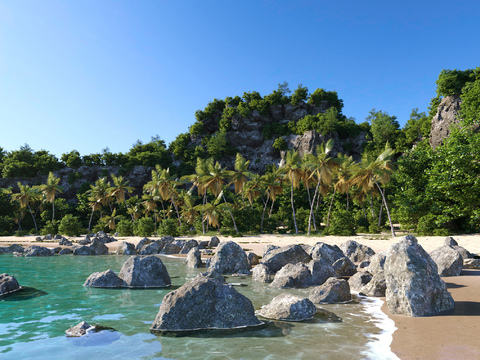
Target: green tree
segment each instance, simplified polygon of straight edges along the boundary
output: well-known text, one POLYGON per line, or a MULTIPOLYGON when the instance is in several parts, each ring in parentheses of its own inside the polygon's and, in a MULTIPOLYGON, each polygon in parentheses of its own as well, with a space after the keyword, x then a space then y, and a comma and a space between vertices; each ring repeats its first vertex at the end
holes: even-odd
POLYGON ((465 71, 455 69, 453 70, 447 70, 443 69, 440 73, 438 79, 436 80, 437 88, 437 95, 442 96, 447 96, 460 95, 464 86, 469 82, 474 81, 475 77, 474 70, 470 69, 464 70, 465 71))
POLYGON ((373 138, 373 145, 375 151, 382 152, 387 142, 391 144, 395 144, 398 136, 400 132, 399 129, 399 124, 395 116, 390 116, 387 112, 381 111, 376 111, 375 109, 371 109, 369 116, 365 119, 371 123, 371 131, 373 138))
POLYGON ((291 197, 292 215, 295 229, 295 233, 298 234, 298 228, 295 215, 295 209, 293 192, 294 188, 299 188, 302 177, 301 158, 298 152, 293 150, 289 150, 286 154, 285 162, 284 167, 284 177, 290 182, 291 188, 291 197))
POLYGON ((43 194, 48 202, 52 203, 52 224, 55 217, 55 198, 57 194, 63 192, 63 188, 59 184, 61 179, 54 176, 54 173, 50 172, 47 179, 47 184, 39 185, 39 189, 43 194))
POLYGON ((40 193, 38 187, 31 187, 28 185, 24 185, 19 182, 17 184, 19 188, 19 193, 12 194, 12 200, 19 202, 21 208, 28 208, 33 220, 36 232, 38 232, 37 224, 35 218, 35 217, 30 205, 36 201, 40 199, 40 193))
POLYGON ((303 87, 302 84, 299 84, 297 88, 291 97, 291 104, 293 105, 297 105, 301 103, 299 102, 303 102, 307 101, 308 97, 308 89, 307 87, 303 87))

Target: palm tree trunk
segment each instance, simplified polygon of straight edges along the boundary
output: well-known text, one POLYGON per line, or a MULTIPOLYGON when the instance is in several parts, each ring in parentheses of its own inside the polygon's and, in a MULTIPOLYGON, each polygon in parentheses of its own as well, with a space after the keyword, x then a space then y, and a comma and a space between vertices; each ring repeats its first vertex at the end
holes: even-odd
POLYGON ((171 197, 172 202, 176 211, 179 222, 179 225, 182 226, 182 223, 180 217, 179 211, 177 206, 174 200, 173 201, 173 197, 171 197))
POLYGON ((349 195, 348 190, 346 194, 347 196, 347 212, 349 209, 349 195))
POLYGON ((270 218, 272 213, 275 201, 272 200, 272 204, 270 208, 269 214, 269 218, 270 218))
MULTIPOLYGON (((233 212, 232 214, 231 210, 228 210, 232 219, 233 224, 237 234, 239 233, 237 228, 235 220, 233 216, 233 212)), ((227 205, 227 202, 224 195, 222 193, 222 196, 224 200, 224 201, 227 205)))
POLYGON ((206 200, 206 191, 204 194, 203 201, 201 213, 202 222, 202 226, 203 234, 206 234, 205 223, 204 215, 203 206, 205 206, 206 200))
POLYGON ((331 210, 333 203, 334 197, 336 193, 336 189, 334 187, 334 192, 332 196, 332 199, 330 204, 327 218, 327 222, 326 226, 328 227, 329 226, 329 222, 331 210))
POLYGON ((382 215, 383 205, 383 201, 382 201, 379 212, 378 224, 379 228, 381 225, 382 215))
POLYGON ((291 202, 293 215, 293 219, 295 228, 295 234, 298 234, 298 229, 296 221, 295 210, 294 206, 293 191, 293 185, 292 183, 291 190, 291 202))
POLYGON ((165 210, 164 206, 163 201, 164 200, 160 199, 162 207, 162 209, 163 219, 166 220, 165 210))
POLYGON ((367 218, 367 216, 366 211, 364 206, 363 201, 361 201, 361 205, 363 212, 365 218, 367 218))
POLYGON ((54 203, 55 199, 53 199, 52 204, 52 225, 54 221, 55 212, 55 208, 54 203))
POLYGON ((27 204, 33 220, 34 222, 34 224, 36 232, 38 231, 37 226, 35 219, 35 218, 29 204, 27 204))
POLYGON ((267 200, 265 201, 263 210, 262 214, 261 225, 261 229, 260 233, 263 234, 263 227, 264 217, 268 202, 269 197, 267 195, 267 200))
POLYGON ((93 208, 92 211, 89 222, 88 229, 89 234, 91 230, 91 223, 93 218, 94 210, 93 208))
POLYGON ((372 194, 370 194, 370 201, 372 216, 374 220, 376 216, 375 215, 373 204, 373 201, 372 194))
POLYGON ((391 229, 392 235, 392 237, 395 237, 395 232, 393 227, 393 223, 392 223, 390 214, 386 200, 384 194, 377 181, 374 178, 374 181, 380 191, 380 192, 382 196, 383 202, 384 202, 388 217, 391 229))
POLYGON ((308 228, 307 235, 310 235, 311 227, 311 223, 313 215, 313 209, 315 202, 315 198, 317 195, 320 184, 320 181, 318 181, 315 190, 312 203, 311 201, 310 204, 310 210, 308 228))

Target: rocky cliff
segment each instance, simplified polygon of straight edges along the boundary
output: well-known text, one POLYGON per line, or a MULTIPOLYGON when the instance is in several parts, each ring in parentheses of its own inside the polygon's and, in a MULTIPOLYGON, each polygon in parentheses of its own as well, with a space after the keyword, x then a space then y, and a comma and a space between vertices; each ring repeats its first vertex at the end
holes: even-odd
POLYGON ((451 131, 450 129, 451 125, 459 122, 460 120, 459 114, 461 107, 461 100, 459 96, 445 96, 441 101, 438 107, 437 113, 434 117, 433 116, 429 142, 432 148, 434 148, 442 144, 443 140, 448 137, 451 131))

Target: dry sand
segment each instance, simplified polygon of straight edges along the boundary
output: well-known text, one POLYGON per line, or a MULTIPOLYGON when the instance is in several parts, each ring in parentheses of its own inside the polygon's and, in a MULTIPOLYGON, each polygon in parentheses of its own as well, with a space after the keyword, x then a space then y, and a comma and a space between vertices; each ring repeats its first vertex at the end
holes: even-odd
MULTIPOLYGON (((409 360, 414 359, 428 360, 432 359, 459 359, 466 360, 480 359, 480 323, 478 322, 480 314, 480 270, 464 270, 461 276, 443 278, 456 303, 455 310, 429 317, 415 318, 391 315, 385 303, 382 309, 394 322, 397 328, 393 336, 392 351, 401 359, 409 360)), ((401 238, 397 237, 393 239, 371 235, 363 235, 348 237, 331 236, 319 237, 314 237, 283 235, 263 235, 261 236, 246 236, 239 238, 231 238, 219 236, 220 241, 232 240, 241 245, 245 250, 249 250, 261 255, 265 246, 269 244, 281 246, 292 244, 305 244, 312 245, 320 241, 333 245, 338 245, 347 240, 354 240, 372 248, 377 252, 386 250, 401 238)), ((15 243, 26 246, 35 244, 50 247, 58 246, 58 242, 35 242, 35 237, 0 237, 0 247, 15 243)), ((453 236, 458 243, 472 253, 480 254, 480 234, 466 235, 453 236)), ((417 238, 422 247, 428 252, 443 245, 445 237, 426 236, 417 238)), ((119 237, 117 242, 107 244, 110 251, 115 251, 120 241, 124 240, 136 244, 142 237, 119 237)), ((211 240, 208 236, 195 236, 195 240, 211 240)))

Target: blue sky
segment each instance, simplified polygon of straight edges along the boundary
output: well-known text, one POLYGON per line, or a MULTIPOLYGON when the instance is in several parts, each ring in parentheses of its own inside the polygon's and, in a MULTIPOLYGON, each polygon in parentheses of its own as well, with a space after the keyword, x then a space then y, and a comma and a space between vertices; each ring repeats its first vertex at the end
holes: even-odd
POLYGON ((362 1, 240 1, 84 0, 72 1, 0 0, 0 146, 11 152, 27 142, 34 150, 45 149, 58 156, 75 148, 83 155, 99 152, 107 146, 112 152, 127 152, 138 138, 145 143, 157 134, 168 144, 193 123, 195 110, 202 109, 213 99, 241 95, 246 91, 257 91, 265 96, 286 80, 293 91, 301 83, 312 92, 317 88, 336 90, 345 103, 344 114, 363 123, 372 107, 396 116, 403 126, 414 107, 426 112, 430 100, 435 94, 435 81, 442 69, 465 69, 480 66, 479 28, 480 2, 474 1, 362 1))

